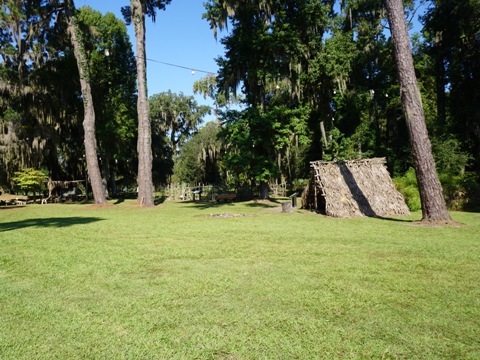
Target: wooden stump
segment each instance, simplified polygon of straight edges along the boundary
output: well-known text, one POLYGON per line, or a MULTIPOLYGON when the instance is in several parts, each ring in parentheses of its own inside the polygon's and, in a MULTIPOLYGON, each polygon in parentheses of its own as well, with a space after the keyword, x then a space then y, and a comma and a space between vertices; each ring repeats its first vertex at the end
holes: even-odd
POLYGON ((283 202, 282 205, 282 213, 291 213, 293 210, 291 202, 283 202))

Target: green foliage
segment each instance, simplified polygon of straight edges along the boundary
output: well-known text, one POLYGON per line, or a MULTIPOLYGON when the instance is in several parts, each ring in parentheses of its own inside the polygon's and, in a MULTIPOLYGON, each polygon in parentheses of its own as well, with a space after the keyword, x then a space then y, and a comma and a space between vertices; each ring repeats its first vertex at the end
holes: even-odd
POLYGON ((295 108, 290 108, 285 105, 274 105, 269 106, 264 116, 265 120, 270 123, 274 134, 274 145, 275 149, 284 151, 293 144, 308 145, 311 141, 309 137, 308 122, 311 110, 308 106, 299 106, 295 108))
POLYGON ((442 173, 438 176, 441 182, 446 203, 448 208, 455 211, 468 210, 478 210, 480 207, 480 175, 473 173, 458 174, 446 173, 442 173))
POLYGON ((463 175, 454 175, 450 173, 444 173, 439 175, 439 178, 441 182, 444 195, 445 195, 445 199, 448 209, 456 211, 463 210, 466 204, 467 200, 467 195, 463 186, 463 175))
MULTIPOLYGON (((439 173, 439 179, 442 185, 443 193, 448 209, 453 211, 472 210, 478 210, 480 207, 480 176, 475 173, 469 172, 461 174, 448 172, 439 173)), ((421 204, 415 172, 411 167, 403 176, 394 178, 393 180, 396 187, 403 195, 408 206, 411 211, 416 211, 421 209, 421 204)))
POLYGON ((310 180, 309 178, 304 178, 306 179, 295 179, 292 184, 292 190, 297 193, 298 196, 301 196, 302 193, 309 184, 310 180))
POLYGON ((478 60, 480 56, 480 21, 480 2, 476 0, 452 0, 448 1, 435 1, 433 6, 429 7, 423 18, 424 24, 425 51, 432 59, 433 64, 431 71, 439 87, 437 95, 440 125, 446 128, 446 133, 453 133, 468 147, 467 152, 473 155, 473 163, 477 172, 480 168, 480 119, 478 111, 478 104, 480 96, 480 64, 478 60))
POLYGON ((233 110, 222 114, 226 122, 222 130, 221 135, 225 142, 226 150, 224 158, 224 166, 229 172, 232 179, 227 179, 227 181, 232 180, 234 184, 239 184, 252 181, 254 177, 252 169, 256 154, 254 140, 252 136, 252 125, 249 120, 247 111, 240 112, 240 111, 233 110))
POLYGON ((407 172, 403 176, 394 178, 393 180, 395 185, 397 189, 403 196, 411 212, 412 211, 417 211, 421 209, 421 203, 415 171, 413 168, 409 168, 407 172))
POLYGON ((20 125, 21 123, 21 115, 10 107, 8 107, 3 113, 2 120, 6 122, 11 122, 17 125, 20 125))
MULTIPOLYGON (((225 56, 217 60, 220 68, 218 79, 220 88, 235 92, 241 83, 246 104, 265 117, 261 122, 265 132, 270 132, 262 142, 263 146, 262 153, 274 166, 260 176, 282 176, 291 183, 295 178, 308 176, 308 166, 299 166, 322 157, 326 160, 336 160, 388 155, 392 164, 402 163, 398 158, 405 155, 404 149, 409 145, 398 99, 399 91, 395 81, 396 73, 390 43, 384 34, 383 27, 385 21, 382 1, 348 2, 341 3, 299 0, 288 2, 279 0, 266 3, 255 1, 249 3, 212 1, 206 3, 207 12, 204 16, 215 31, 229 23, 233 28, 222 41, 226 48, 225 56), (296 111, 303 112, 302 116, 297 116, 308 129, 302 133, 308 140, 294 147, 288 137, 295 133, 283 118, 296 111), (327 143, 320 138, 319 122, 323 123, 327 133, 327 143), (335 5, 339 5, 340 13, 335 10, 335 5)), ((250 136, 259 137, 253 127, 250 136)))
POLYGON ((467 166, 473 158, 470 154, 462 150, 462 145, 460 141, 452 136, 450 136, 445 139, 437 138, 432 141, 432 150, 434 155, 437 171, 441 174, 445 174, 458 175, 464 173, 467 166))
POLYGON ((445 138, 435 138, 432 142, 432 149, 434 154, 436 166, 442 186, 445 199, 447 206, 450 210, 462 210, 478 208, 479 204, 478 197, 479 191, 478 178, 474 173, 466 173, 465 170, 474 158, 462 149, 462 143, 451 135, 445 138))
POLYGON ((217 80, 216 76, 212 74, 209 74, 203 78, 199 80, 194 82, 193 89, 194 93, 202 95, 204 99, 208 98, 213 100, 217 109, 226 106, 228 103, 226 98, 224 94, 218 89, 217 84, 217 80))
POLYGON ((219 138, 219 128, 214 122, 209 122, 199 129, 198 133, 193 134, 191 138, 184 143, 180 150, 180 154, 175 160, 173 181, 177 183, 185 183, 192 185, 200 183, 207 184, 217 184, 221 182, 220 173, 220 158, 222 146, 222 142, 219 138))
POLYGON ((480 211, 480 174, 473 172, 468 172, 463 175, 461 181, 462 188, 464 189, 466 196, 465 202, 462 205, 462 210, 476 211, 480 211))
POLYGON ((159 178, 165 182, 168 180, 165 175, 170 176, 173 172, 174 163, 179 151, 190 137, 197 132, 205 116, 210 113, 210 107, 203 105, 199 105, 193 96, 188 96, 181 93, 177 94, 169 91, 152 95, 149 99, 149 113, 152 126, 152 140, 153 154, 155 159, 153 172, 156 174, 157 183, 159 178))
MULTIPOLYGON (((0 118, 8 107, 18 114, 14 127, 10 127, 6 149, 0 153, 0 160, 9 166, 2 167, 1 181, 8 181, 15 171, 25 166, 46 168, 54 179, 80 179, 85 177, 83 131, 82 127, 83 111, 78 71, 70 42, 66 30, 64 3, 56 1, 11 1, 7 6, 18 6, 18 12, 23 14, 22 20, 11 16, 0 35, 0 81, 2 89, 0 96, 0 118), (5 54, 7 42, 15 51, 5 54)), ((135 152, 136 128, 136 78, 135 61, 124 23, 115 18, 112 13, 104 15, 86 6, 75 13, 81 32, 95 105, 98 150, 104 162, 105 177, 110 177, 114 171, 121 172, 125 178, 134 179, 136 174, 132 168, 136 160, 135 152), (107 57, 103 51, 107 48, 111 55, 107 57)))
POLYGON ((21 171, 15 172, 15 176, 12 180, 19 188, 27 193, 31 192, 35 193, 40 191, 45 188, 46 181, 48 180, 48 176, 45 172, 31 168, 26 168, 21 171))
POLYGON ((361 147, 354 141, 360 137, 358 136, 346 137, 338 128, 332 127, 327 136, 328 146, 325 150, 324 155, 324 160, 329 161, 336 161, 349 160, 363 157, 361 151, 355 148, 356 146, 361 147))
POLYGON ((225 167, 234 177, 236 183, 246 182, 251 185, 269 182, 281 176, 291 184, 293 180, 304 173, 305 153, 311 141, 308 126, 308 122, 311 110, 308 106, 293 108, 283 104, 276 104, 274 99, 268 105, 265 112, 261 112, 257 107, 250 107, 242 111, 232 111, 224 113, 225 124, 222 134, 225 143, 226 151, 223 163, 225 167))
MULTIPOLYGON (((320 58, 319 64, 321 64, 319 71, 323 71, 334 80, 335 87, 340 92, 345 92, 347 88, 347 81, 351 74, 352 68, 359 51, 350 32, 345 32, 337 31, 334 36, 328 38, 325 42, 325 51, 320 58)), ((320 78, 320 72, 317 76, 320 78)))
MULTIPOLYGON (((282 104, 276 104, 277 98, 268 107, 264 115, 264 121, 270 123, 272 127, 270 137, 272 137, 272 145, 274 149, 270 162, 277 162, 278 171, 285 180, 290 184, 297 178, 305 175, 305 168, 304 164, 309 162, 306 158, 306 152, 311 144, 311 133, 308 127, 309 119, 311 115, 311 108, 308 106, 301 106, 293 107, 282 104)), ((265 142, 265 140, 261 140, 258 142, 265 142)))
POLYGON ((153 131, 159 132, 169 137, 169 143, 172 153, 176 152, 177 147, 181 147, 184 142, 190 137, 192 133, 196 132, 203 119, 210 111, 209 106, 199 105, 193 96, 184 95, 181 91, 179 94, 174 93, 169 91, 152 95, 149 99, 150 115, 153 131))
MULTIPOLYGON (((166 9, 166 5, 170 4, 171 0, 143 0, 138 2, 146 9, 144 11, 147 16, 149 16, 155 23, 157 11, 161 11, 166 9)), ((130 25, 132 21, 132 17, 139 14, 132 14, 132 10, 130 4, 129 6, 125 6, 120 9, 127 25, 130 25)))

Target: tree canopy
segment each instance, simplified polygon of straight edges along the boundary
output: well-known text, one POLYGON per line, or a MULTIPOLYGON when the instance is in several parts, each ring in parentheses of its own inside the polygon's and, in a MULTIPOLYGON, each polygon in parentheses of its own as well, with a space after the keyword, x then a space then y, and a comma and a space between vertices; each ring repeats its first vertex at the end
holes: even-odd
MULTIPOLYGON (((84 179, 86 175, 82 125, 83 109, 79 78, 72 47, 66 32, 65 18, 61 16, 61 4, 55 2, 23 1, 3 3, 2 41, 6 44, 0 51, 3 60, 0 64, 0 115, 1 129, 0 142, 3 149, 0 153, 2 164, 1 173, 2 183, 8 184, 15 171, 28 167, 47 168, 50 178, 67 180, 84 179), (12 18, 9 14, 19 12, 22 17, 12 18), (31 46, 25 49, 24 42, 32 42, 31 46)), ((134 103, 136 96, 134 58, 124 23, 114 17, 111 13, 104 16, 89 7, 78 9, 76 15, 89 65, 92 91, 99 132, 96 132, 99 158, 103 158, 103 176, 109 179, 115 159, 136 159, 136 152, 129 144, 137 138, 132 132, 135 128, 134 103), (109 49, 110 56, 106 56, 105 49, 109 49)), ((127 178, 132 178, 132 170, 127 166, 122 168, 122 174, 127 178)))

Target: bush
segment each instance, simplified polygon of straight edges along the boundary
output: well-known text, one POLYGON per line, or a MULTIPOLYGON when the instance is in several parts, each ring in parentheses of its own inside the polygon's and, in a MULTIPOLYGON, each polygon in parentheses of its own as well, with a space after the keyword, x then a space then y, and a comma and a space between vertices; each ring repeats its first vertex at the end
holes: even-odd
POLYGON ((442 186, 445 199, 448 209, 456 211, 469 210, 476 210, 480 209, 480 186, 479 182, 480 178, 479 174, 473 173, 466 173, 461 175, 443 174, 439 175, 442 186))
MULTIPOLYGON (((439 179, 442 185, 443 193, 446 203, 448 209, 453 211, 470 210, 476 210, 480 209, 480 176, 476 173, 467 173, 458 175, 454 175, 450 173, 439 174, 439 179)), ((408 206, 411 211, 421 210, 421 204, 415 172, 411 167, 403 176, 394 179, 394 183, 397 189, 403 195, 408 206)))
POLYGON ((393 179, 395 185, 397 189, 403 196, 408 207, 410 211, 416 211, 421 209, 421 203, 415 171, 413 168, 409 168, 405 174, 401 177, 393 179))
POLYGON ((441 182, 444 196, 446 203, 448 209, 456 211, 462 210, 465 206, 468 200, 468 197, 462 182, 463 175, 439 174, 439 178, 441 182))

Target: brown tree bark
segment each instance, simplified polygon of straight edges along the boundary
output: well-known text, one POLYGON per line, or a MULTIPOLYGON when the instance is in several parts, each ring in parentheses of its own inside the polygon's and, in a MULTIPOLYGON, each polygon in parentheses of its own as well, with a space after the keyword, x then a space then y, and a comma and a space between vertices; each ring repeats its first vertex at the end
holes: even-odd
POLYGON ((145 8, 141 0, 131 0, 132 23, 133 21, 136 40, 136 51, 137 57, 136 61, 138 94, 137 104, 138 122, 138 142, 137 146, 138 154, 138 173, 137 177, 138 189, 138 202, 143 206, 154 206, 154 202, 152 172, 151 126, 149 115, 149 108, 147 92, 146 65, 145 32, 145 8))
POLYGON ((74 14, 75 8, 73 0, 67 0, 65 3, 65 9, 67 20, 68 31, 73 47, 79 73, 84 107, 84 122, 83 120, 85 154, 88 174, 90 179, 94 200, 96 204, 104 204, 107 202, 105 194, 105 189, 103 185, 97 157, 97 149, 95 123, 95 114, 89 78, 88 61, 85 54, 85 50, 81 39, 79 36, 79 29, 76 23, 76 19, 74 14))
POLYGON ((393 42, 401 93, 401 99, 409 133, 416 173, 422 205, 422 221, 435 222, 451 222, 452 220, 447 210, 440 182, 437 175, 424 115, 421 96, 416 77, 407 26, 404 14, 404 8, 402 0, 385 0, 386 6, 393 42))

